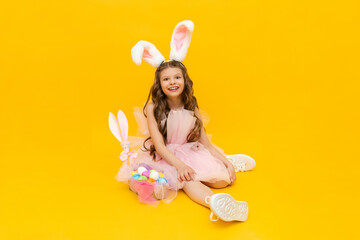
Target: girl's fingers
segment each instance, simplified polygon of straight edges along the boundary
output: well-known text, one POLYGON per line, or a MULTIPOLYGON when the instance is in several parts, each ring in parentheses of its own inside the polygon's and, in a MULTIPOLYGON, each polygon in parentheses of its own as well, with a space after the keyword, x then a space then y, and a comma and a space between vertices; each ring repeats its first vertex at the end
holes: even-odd
POLYGON ((192 177, 191 179, 191 175, 190 172, 187 172, 186 177, 188 181, 191 181, 192 177))
POLYGON ((196 173, 195 172, 193 169, 190 173, 191 180, 194 180, 195 178, 196 173))
POLYGON ((182 175, 182 177, 183 181, 187 181, 186 173, 185 171, 182 175))
POLYGON ((181 175, 178 171, 178 178, 179 182, 182 182, 181 175))
POLYGON ((189 181, 193 180, 192 173, 190 172, 188 173, 189 179, 189 181))
POLYGON ((191 181, 192 180, 194 179, 194 175, 195 173, 193 169, 191 169, 188 173, 188 175, 191 181))
POLYGON ((181 177, 182 181, 185 181, 186 180, 184 172, 183 174, 182 172, 181 177))
POLYGON ((194 180, 194 173, 190 173, 189 175, 190 175, 191 180, 194 180))
POLYGON ((196 173, 195 172, 193 169, 188 170, 190 171, 178 172, 178 180, 181 182, 185 181, 189 181, 193 180, 196 173))
POLYGON ((187 176, 186 171, 183 175, 183 180, 186 181, 187 181, 187 176))

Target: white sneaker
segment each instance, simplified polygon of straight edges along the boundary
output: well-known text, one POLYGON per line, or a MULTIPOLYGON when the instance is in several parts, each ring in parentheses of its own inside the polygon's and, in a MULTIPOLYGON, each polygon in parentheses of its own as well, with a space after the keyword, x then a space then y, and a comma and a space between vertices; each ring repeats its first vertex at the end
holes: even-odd
POLYGON ((248 171, 254 168, 255 168, 256 164, 255 160, 249 156, 248 155, 240 154, 236 154, 232 155, 226 155, 226 157, 233 165, 236 173, 237 172, 241 171, 242 172, 248 171))
POLYGON ((246 221, 248 217, 248 203, 247 203, 243 201, 236 201, 231 195, 224 193, 219 193, 211 196, 212 197, 208 196, 205 198, 205 202, 210 205, 211 212, 210 216, 210 220, 213 221, 218 221, 219 218, 225 221, 246 221), (218 218, 214 219, 213 218, 213 214, 215 214, 218 218))

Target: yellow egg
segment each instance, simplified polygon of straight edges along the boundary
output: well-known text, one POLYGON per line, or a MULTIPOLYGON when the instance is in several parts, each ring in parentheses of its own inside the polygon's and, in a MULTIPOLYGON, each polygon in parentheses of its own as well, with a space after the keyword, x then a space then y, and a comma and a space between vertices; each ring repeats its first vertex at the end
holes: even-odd
POLYGON ((164 174, 160 172, 159 173, 159 178, 165 177, 164 176, 164 174))
POLYGON ((135 174, 139 174, 138 173, 137 171, 131 171, 131 176, 135 174))

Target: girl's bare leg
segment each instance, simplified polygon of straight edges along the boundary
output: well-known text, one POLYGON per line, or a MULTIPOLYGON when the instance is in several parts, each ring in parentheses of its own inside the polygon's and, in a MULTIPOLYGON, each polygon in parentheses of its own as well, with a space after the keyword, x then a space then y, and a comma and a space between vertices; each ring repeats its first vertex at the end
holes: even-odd
POLYGON ((205 203, 205 199, 207 196, 211 196, 214 194, 212 190, 209 187, 198 181, 190 181, 192 182, 188 182, 184 185, 183 190, 191 199, 197 203, 209 208, 209 204, 205 203))

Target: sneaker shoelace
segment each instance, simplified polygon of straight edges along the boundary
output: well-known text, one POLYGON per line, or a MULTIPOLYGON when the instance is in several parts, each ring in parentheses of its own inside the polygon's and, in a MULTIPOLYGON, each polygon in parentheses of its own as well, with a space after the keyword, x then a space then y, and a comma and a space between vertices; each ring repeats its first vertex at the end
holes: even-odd
POLYGON ((236 161, 231 158, 229 158, 231 163, 232 163, 236 172, 240 171, 245 172, 246 170, 246 162, 244 161, 236 161))

